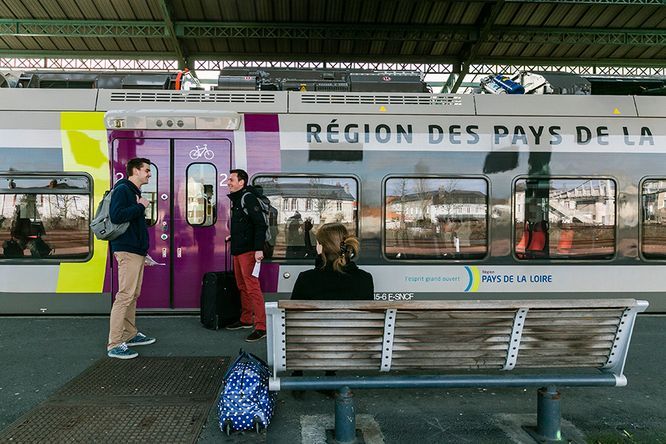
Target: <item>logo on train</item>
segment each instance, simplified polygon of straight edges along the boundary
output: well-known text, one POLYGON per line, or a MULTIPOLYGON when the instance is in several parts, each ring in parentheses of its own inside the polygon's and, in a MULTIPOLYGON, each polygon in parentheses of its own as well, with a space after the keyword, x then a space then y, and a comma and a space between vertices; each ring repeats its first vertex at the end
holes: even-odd
POLYGON ((189 152, 189 156, 192 160, 196 160, 202 157, 208 160, 212 160, 214 157, 214 152, 208 148, 207 144, 203 144, 202 146, 196 145, 194 149, 189 152))
POLYGON ((477 292, 479 287, 480 279, 480 274, 477 266, 464 266, 465 269, 468 275, 469 280, 467 285, 464 291, 467 292, 477 292))

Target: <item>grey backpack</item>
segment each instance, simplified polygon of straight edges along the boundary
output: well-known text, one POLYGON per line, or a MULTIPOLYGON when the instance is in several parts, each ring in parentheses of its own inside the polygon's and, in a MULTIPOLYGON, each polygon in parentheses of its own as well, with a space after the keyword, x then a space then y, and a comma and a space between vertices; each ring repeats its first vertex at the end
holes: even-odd
POLYGON ((113 189, 106 192, 98 207, 90 226, 96 238, 100 240, 114 240, 125 232, 129 226, 129 222, 125 222, 120 224, 115 224, 110 221, 109 210, 112 195, 114 190, 113 189))

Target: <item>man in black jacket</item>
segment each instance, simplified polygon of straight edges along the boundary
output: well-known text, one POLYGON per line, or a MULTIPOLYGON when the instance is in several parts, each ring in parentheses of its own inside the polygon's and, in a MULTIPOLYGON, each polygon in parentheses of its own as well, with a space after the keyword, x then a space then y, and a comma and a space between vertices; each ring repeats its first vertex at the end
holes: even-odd
POLYGON ((255 194, 253 187, 247 185, 249 178, 247 172, 241 169, 233 169, 230 173, 227 183, 230 191, 229 197, 231 201, 231 254, 233 258, 234 273, 241 296, 241 304, 242 308, 240 321, 225 327, 229 330, 254 327, 254 331, 245 339, 250 343, 266 337, 266 316, 263 295, 260 286, 258 275, 253 275, 254 268, 263 258, 263 249, 266 238, 267 226, 261 206, 255 194))
POLYGON ((126 167, 128 179, 121 179, 115 184, 109 208, 109 215, 112 223, 117 224, 129 222, 128 229, 121 235, 110 242, 111 250, 118 264, 118 291, 110 314, 110 327, 107 351, 109 358, 130 359, 139 355, 127 347, 154 344, 155 339, 140 333, 135 326, 136 303, 141 290, 145 260, 149 245, 147 228, 145 218, 145 210, 151 202, 141 196, 140 187, 148 183, 151 176, 151 165, 149 160, 144 158, 130 159, 126 167))

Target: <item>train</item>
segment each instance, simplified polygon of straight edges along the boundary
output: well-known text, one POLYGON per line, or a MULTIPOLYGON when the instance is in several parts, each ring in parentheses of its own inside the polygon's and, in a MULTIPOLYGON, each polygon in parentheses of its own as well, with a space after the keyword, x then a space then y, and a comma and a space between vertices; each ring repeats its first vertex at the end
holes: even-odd
POLYGON ((261 265, 260 279, 267 301, 288 298, 298 273, 314 266, 314 234, 321 223, 342 222, 361 242, 358 265, 373 274, 376 300, 468 299, 603 298, 626 297, 648 299, 652 313, 666 310, 666 167, 666 98, 645 96, 465 95, 418 92, 213 90, 81 89, 0 88, 0 314, 100 314, 109 312, 116 286, 116 271, 107 242, 95 239, 88 226, 105 191, 125 175, 125 162, 136 156, 151 160, 153 176, 142 192, 152 203, 146 211, 150 240, 149 254, 158 265, 146 268, 139 308, 147 312, 178 313, 198 311, 203 274, 228 269, 229 202, 226 180, 231 168, 243 168, 277 211, 271 223, 273 252, 261 265))

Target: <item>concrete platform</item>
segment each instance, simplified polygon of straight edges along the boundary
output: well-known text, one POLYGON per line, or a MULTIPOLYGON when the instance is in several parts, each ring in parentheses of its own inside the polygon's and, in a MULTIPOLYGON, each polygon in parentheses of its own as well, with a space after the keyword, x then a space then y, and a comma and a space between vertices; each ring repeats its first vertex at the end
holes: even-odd
MULTIPOLYGON (((366 443, 531 443, 519 425, 535 421, 536 395, 534 390, 509 389, 495 390, 379 390, 357 391, 357 424, 366 443)), ((563 433, 574 443, 666 443, 666 325, 666 316, 649 315, 638 318, 626 368, 628 386, 624 388, 562 388, 563 433)), ((21 415, 41 402, 104 355, 108 321, 107 317, 0 317, 0 430, 4 429, 21 415)), ((324 439, 333 417, 333 400, 318 392, 280 393, 274 419, 268 430, 258 435, 249 432, 228 437, 219 431, 213 409, 199 439, 201 443, 225 442, 232 443, 320 443, 324 439)), ((235 356, 241 347, 265 358, 265 341, 249 344, 243 340, 249 331, 211 331, 201 328, 197 316, 139 316, 138 323, 141 331, 158 338, 158 343, 136 349, 145 356, 235 356)))

